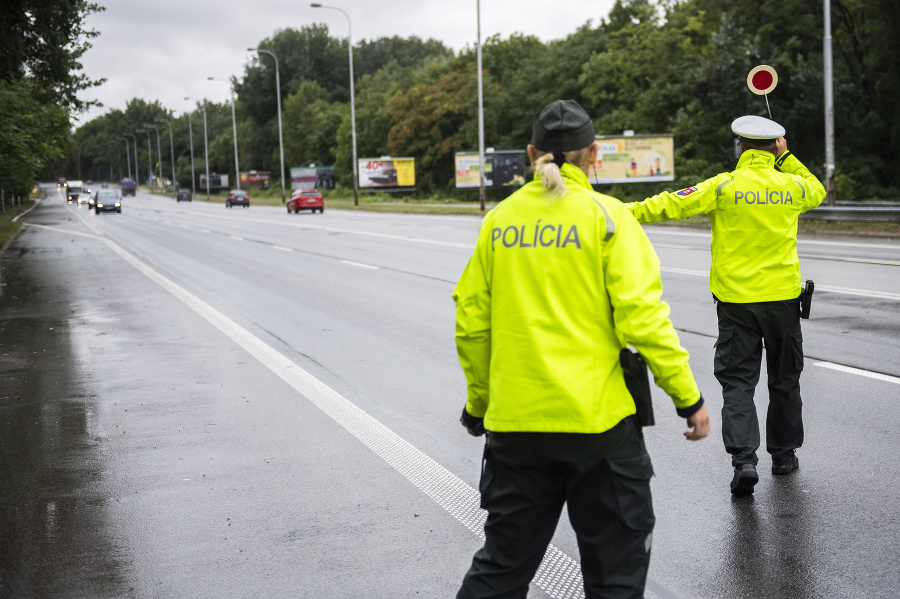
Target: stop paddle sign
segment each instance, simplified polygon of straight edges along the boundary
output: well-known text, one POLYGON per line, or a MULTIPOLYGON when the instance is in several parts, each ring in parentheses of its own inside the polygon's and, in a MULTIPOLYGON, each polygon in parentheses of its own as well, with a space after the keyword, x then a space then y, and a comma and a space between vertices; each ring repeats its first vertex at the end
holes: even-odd
POLYGON ((752 69, 748 75, 747 80, 747 85, 752 92, 757 95, 765 95, 774 90, 778 82, 778 77, 775 69, 767 65, 761 65, 752 69))

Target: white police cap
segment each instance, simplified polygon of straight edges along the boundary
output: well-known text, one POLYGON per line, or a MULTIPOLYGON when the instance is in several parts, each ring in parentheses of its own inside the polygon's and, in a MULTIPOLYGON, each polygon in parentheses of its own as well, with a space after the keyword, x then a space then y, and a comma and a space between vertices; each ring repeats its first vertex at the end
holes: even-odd
POLYGON ((758 140, 775 140, 785 135, 785 129, 781 125, 769 119, 763 117, 752 115, 739 117, 732 122, 732 131, 739 136, 744 138, 758 140))

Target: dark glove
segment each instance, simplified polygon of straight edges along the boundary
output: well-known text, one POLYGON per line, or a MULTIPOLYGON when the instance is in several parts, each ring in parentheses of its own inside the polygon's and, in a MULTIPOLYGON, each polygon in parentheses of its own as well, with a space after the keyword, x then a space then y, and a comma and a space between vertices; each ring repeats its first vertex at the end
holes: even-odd
POLYGON ((477 437, 484 435, 486 432, 484 425, 484 418, 480 418, 470 415, 464 407, 460 421, 469 433, 471 435, 477 437))

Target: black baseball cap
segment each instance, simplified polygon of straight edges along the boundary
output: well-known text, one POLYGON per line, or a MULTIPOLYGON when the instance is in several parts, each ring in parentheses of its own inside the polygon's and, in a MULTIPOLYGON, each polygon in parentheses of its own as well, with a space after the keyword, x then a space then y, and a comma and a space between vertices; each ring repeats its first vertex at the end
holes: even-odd
POLYGON ((557 100, 544 107, 534 118, 532 144, 539 150, 546 152, 557 151, 568 152, 585 148, 595 141, 595 132, 593 124, 587 112, 574 100, 557 100))

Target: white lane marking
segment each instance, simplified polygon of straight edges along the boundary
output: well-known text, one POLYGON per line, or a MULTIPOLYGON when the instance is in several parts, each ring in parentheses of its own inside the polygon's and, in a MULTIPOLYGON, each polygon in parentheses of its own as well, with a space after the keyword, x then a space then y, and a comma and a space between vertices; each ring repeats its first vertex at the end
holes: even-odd
POLYGON ((285 246, 272 245, 271 247, 274 249, 280 250, 282 251, 293 252, 294 250, 290 248, 284 247, 285 246))
POLYGON ((379 269, 379 267, 361 263, 356 262, 347 260, 340 260, 340 262, 350 265, 363 268, 370 269, 379 269))
MULTIPOLYGON (((353 435, 467 528, 483 539, 483 530, 486 514, 480 507, 479 492, 367 413, 242 327, 203 301, 141 261, 110 239, 100 238, 103 242, 133 267, 184 303, 240 346, 353 435)), ((585 597, 579 563, 551 544, 535 577, 536 584, 556 599, 577 599, 585 597)))
MULTIPOLYGON (((843 247, 851 247, 875 249, 887 249, 900 251, 900 245, 876 244, 815 240, 798 239, 798 244, 817 245, 843 247)), ((711 233, 679 231, 666 231, 651 227, 644 228, 648 235, 652 234, 663 235, 671 235, 711 239, 711 233)))
POLYGON ((212 231, 208 229, 196 229, 199 231, 205 233, 212 233, 212 231))
POLYGON ((234 240, 240 241, 244 241, 245 239, 241 237, 232 235, 229 236, 229 237, 234 240))
POLYGON ((13 222, 17 222, 21 217, 26 215, 37 206, 40 202, 40 198, 39 198, 34 201, 34 202, 32 206, 30 207, 24 212, 18 215, 11 219, 12 221, 13 222))
POLYGON ((24 226, 48 230, 63 234, 68 234, 96 239, 100 239, 97 235, 58 228, 49 226, 30 223, 23 223, 24 226))
POLYGON ((817 366, 843 372, 883 381, 900 385, 900 377, 893 376, 862 369, 826 362, 814 362, 813 364, 817 366))
MULTIPOLYGON (((821 291, 831 293, 847 295, 861 296, 900 301, 900 294, 896 293, 872 290, 860 289, 826 285, 816 285, 815 291, 821 291)), ((661 272, 694 276, 708 277, 709 273, 706 271, 668 267, 661 267, 661 272)))

